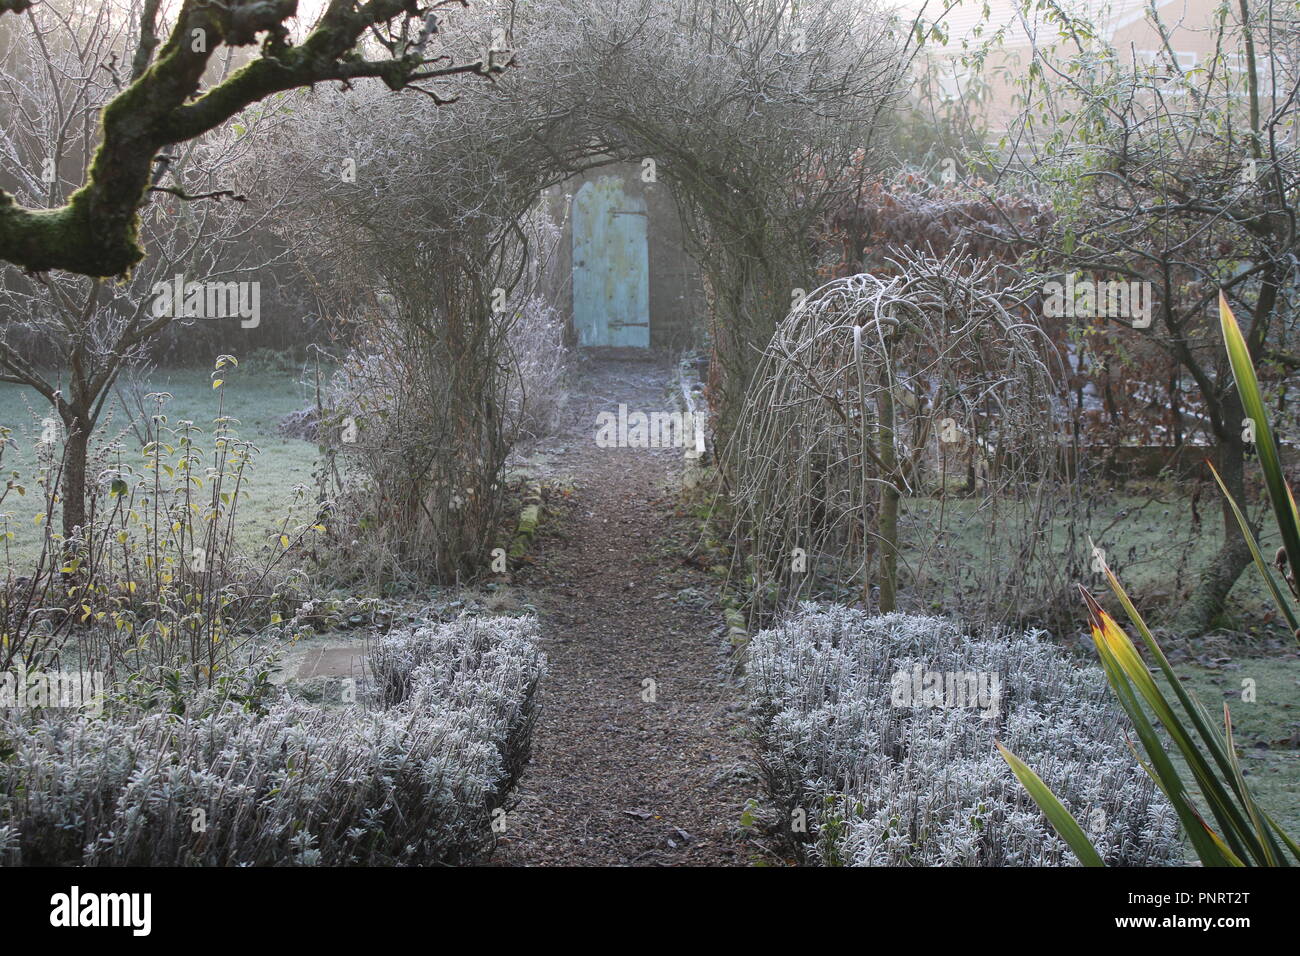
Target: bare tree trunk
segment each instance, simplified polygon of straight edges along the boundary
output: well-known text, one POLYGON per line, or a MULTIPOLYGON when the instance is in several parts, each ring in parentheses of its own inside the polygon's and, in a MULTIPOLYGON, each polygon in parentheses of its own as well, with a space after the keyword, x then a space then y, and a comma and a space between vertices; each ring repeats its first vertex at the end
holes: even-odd
MULTIPOLYGON (((1251 560, 1250 552, 1231 507, 1225 498, 1222 504, 1223 537, 1220 550, 1202 569, 1195 589, 1175 620, 1175 628, 1181 633, 1200 633, 1211 628, 1224 609, 1229 592, 1251 560)), ((1231 496, 1244 511, 1247 506, 1245 479, 1245 441, 1241 431, 1246 417, 1240 394, 1234 384, 1226 389, 1213 422, 1213 433, 1217 443, 1219 474, 1231 496)), ((1271 267, 1262 272, 1260 293, 1255 303, 1247 345, 1252 361, 1258 363, 1271 317, 1277 305, 1279 287, 1275 270, 1271 267)))
POLYGON ((895 440, 895 413, 892 389, 886 372, 885 387, 879 392, 880 436, 878 454, 883 467, 883 476, 887 482, 882 491, 879 525, 881 548, 879 582, 880 592, 879 609, 882 614, 896 610, 898 534, 897 526, 900 494, 895 483, 899 481, 895 440))
MULTIPOLYGON (((1211 628, 1223 611, 1230 591, 1251 560, 1249 551, 1231 508, 1225 499, 1222 505, 1222 545, 1200 570, 1194 590, 1174 620, 1174 630, 1184 634, 1199 634, 1211 628)), ((1239 433, 1229 429, 1219 436, 1217 464, 1222 479, 1236 501, 1245 507, 1245 446, 1239 433)), ((1242 417, 1239 399, 1234 391, 1223 404, 1226 422, 1240 421, 1242 417)))
POLYGON ((70 415, 64 419, 66 436, 61 481, 63 539, 69 544, 80 536, 86 524, 86 477, 89 441, 91 429, 80 415, 70 415))
POLYGON ((1180 450, 1184 443, 1184 427, 1181 403, 1180 386, 1180 368, 1175 364, 1170 373, 1168 384, 1170 419, 1170 426, 1173 437, 1173 447, 1180 450))

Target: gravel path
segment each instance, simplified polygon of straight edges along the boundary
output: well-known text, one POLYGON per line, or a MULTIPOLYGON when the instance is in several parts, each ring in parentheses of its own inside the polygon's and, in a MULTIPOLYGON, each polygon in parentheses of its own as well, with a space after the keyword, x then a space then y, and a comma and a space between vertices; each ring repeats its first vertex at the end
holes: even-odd
POLYGON ((551 442, 550 471, 574 483, 575 495, 546 524, 533 546, 532 562, 515 580, 540 613, 544 647, 550 663, 532 761, 494 858, 494 865, 743 865, 747 861, 737 828, 746 796, 744 722, 720 633, 721 617, 713 598, 717 587, 707 574, 684 561, 697 533, 689 517, 677 512, 682 449, 598 448, 594 442, 596 413, 626 404, 633 411, 670 411, 667 389, 672 370, 656 362, 609 359, 590 360, 567 407, 564 431, 551 442))

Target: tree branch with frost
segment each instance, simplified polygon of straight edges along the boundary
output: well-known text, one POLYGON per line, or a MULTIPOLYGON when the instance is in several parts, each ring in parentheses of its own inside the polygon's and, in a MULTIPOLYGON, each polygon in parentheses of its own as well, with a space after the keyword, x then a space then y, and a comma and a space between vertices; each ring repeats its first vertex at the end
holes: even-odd
MULTIPOLYGON (((275 93, 323 82, 378 78, 394 91, 459 74, 493 75, 512 63, 486 60, 456 64, 441 56, 425 56, 428 34, 437 32, 436 8, 465 4, 465 0, 365 0, 332 0, 301 44, 293 44, 286 22, 297 15, 297 0, 184 0, 168 38, 155 55, 158 3, 146 2, 141 18, 141 36, 132 65, 132 82, 103 107, 100 118, 100 139, 81 186, 62 206, 47 209, 22 205, 11 195, 0 190, 0 258, 35 272, 57 269, 99 278, 126 274, 144 255, 139 240, 139 210, 151 185, 153 166, 161 150, 213 130, 249 106, 275 93), (248 46, 260 41, 261 55, 205 92, 201 85, 212 54, 221 46, 248 46), (425 38, 416 44, 394 43, 389 57, 366 58, 367 33, 384 29, 404 37, 415 23, 425 38)), ((0 0, 4 9, 18 10, 26 0, 0 0)))

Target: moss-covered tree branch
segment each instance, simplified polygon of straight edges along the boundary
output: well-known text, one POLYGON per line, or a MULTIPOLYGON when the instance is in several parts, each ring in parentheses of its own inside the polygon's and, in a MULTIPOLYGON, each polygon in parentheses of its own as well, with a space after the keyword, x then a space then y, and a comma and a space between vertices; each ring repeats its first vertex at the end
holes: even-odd
MULTIPOLYGON (((229 0, 221 5, 206 0, 185 0, 168 38, 153 61, 149 36, 144 36, 133 67, 134 80, 102 109, 100 143, 90 162, 83 186, 59 209, 26 208, 0 190, 0 258, 37 272, 58 269, 100 278, 127 273, 143 256, 138 239, 138 214, 150 186, 155 159, 162 148, 203 135, 268 95, 324 81, 378 77, 395 91, 420 81, 459 73, 500 71, 503 65, 478 62, 457 65, 423 55, 424 40, 438 28, 430 15, 435 8, 465 0, 365 0, 333 0, 301 45, 292 45, 285 22, 296 14, 297 0, 229 0), (261 55, 219 84, 201 93, 201 83, 211 55, 218 47, 256 44, 261 36, 261 55), (366 59, 357 47, 364 33, 400 20, 389 58, 366 59)), ((0 0, 3 9, 22 9, 27 0, 0 0)))

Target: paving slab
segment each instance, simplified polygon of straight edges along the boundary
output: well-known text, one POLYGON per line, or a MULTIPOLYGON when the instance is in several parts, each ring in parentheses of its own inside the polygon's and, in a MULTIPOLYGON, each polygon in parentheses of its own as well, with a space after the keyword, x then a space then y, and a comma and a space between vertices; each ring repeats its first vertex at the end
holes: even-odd
POLYGON ((359 677, 366 673, 367 659, 361 648, 353 647, 327 647, 308 649, 298 668, 297 677, 303 679, 315 677, 359 677))

